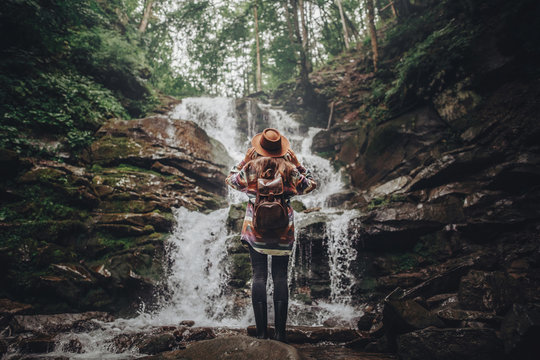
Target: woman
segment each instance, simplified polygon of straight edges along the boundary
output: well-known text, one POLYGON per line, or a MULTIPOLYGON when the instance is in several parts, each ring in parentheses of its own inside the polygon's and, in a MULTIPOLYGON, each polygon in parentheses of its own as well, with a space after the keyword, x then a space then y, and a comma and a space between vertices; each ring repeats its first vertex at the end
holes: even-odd
POLYGON ((289 258, 294 242, 294 223, 293 212, 290 202, 290 197, 310 192, 316 188, 316 184, 311 175, 299 162, 295 154, 290 148, 289 141, 275 129, 269 128, 256 135, 252 140, 252 147, 247 152, 244 160, 232 169, 226 180, 227 184, 237 190, 247 193, 249 199, 242 229, 241 241, 249 250, 253 274, 252 285, 252 299, 258 338, 268 338, 267 331, 267 303, 266 299, 267 265, 267 256, 272 255, 272 276, 274 287, 275 340, 286 342, 285 327, 287 317, 288 297, 287 270, 289 258), (261 234, 254 226, 253 219, 258 180, 262 178, 273 179, 279 174, 283 180, 283 191, 288 219, 288 225, 278 234, 273 232, 261 234))

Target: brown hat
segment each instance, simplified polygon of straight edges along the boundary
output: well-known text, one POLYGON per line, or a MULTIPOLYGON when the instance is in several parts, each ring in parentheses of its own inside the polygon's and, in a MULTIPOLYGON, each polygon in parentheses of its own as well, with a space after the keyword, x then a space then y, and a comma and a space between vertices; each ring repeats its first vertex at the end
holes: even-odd
POLYGON ((284 136, 280 134, 278 130, 271 128, 267 128, 261 133, 255 135, 252 140, 252 145, 255 149, 257 153, 263 156, 276 157, 281 157, 285 155, 290 146, 288 139, 284 136))

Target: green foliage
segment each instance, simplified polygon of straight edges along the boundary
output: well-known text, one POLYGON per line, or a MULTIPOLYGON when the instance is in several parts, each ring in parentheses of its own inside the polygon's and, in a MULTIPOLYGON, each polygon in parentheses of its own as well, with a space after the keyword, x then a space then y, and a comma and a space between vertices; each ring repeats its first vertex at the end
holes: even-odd
POLYGON ((380 207, 383 207, 391 203, 396 202, 402 202, 406 199, 403 195, 399 194, 391 194, 393 195, 382 197, 377 197, 372 199, 367 206, 368 210, 373 210, 380 207))
POLYGON ((403 101, 410 96, 421 98, 427 97, 439 90, 450 81, 454 81, 458 76, 463 61, 468 53, 475 34, 475 29, 451 22, 442 28, 433 32, 423 41, 417 44, 404 55, 396 66, 396 78, 393 82, 393 87, 386 92, 386 100, 391 103, 397 100, 403 101))
POLYGON ((97 129, 103 121, 110 117, 127 116, 125 111, 111 91, 96 83, 89 78, 75 74, 64 74, 56 73, 41 73, 32 78, 16 79, 6 76, 1 76, 4 84, 0 94, 2 101, 0 108, 3 115, 0 119, 0 146, 12 149, 24 154, 34 154, 39 151, 40 144, 29 140, 33 137, 47 135, 61 141, 66 140, 64 145, 66 150, 77 152, 88 145, 93 139, 93 131, 97 129))

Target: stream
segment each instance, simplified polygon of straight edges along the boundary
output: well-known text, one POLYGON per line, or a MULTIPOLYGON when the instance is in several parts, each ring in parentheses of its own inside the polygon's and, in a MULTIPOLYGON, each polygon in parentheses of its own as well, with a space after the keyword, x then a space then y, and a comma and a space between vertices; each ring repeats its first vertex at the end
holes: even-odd
MULTIPOLYGON (((245 328, 254 322, 249 296, 245 294, 243 301, 239 301, 238 289, 232 290, 228 284, 230 267, 226 251, 227 244, 236 234, 229 234, 225 224, 230 209, 224 208, 208 213, 190 211, 180 207, 174 211, 176 226, 166 245, 169 267, 164 285, 166 290, 151 311, 143 303, 137 317, 129 319, 119 319, 110 323, 102 323, 100 329, 78 334, 71 333, 59 335, 58 342, 62 345, 75 338, 82 344, 82 354, 54 352, 48 356, 69 355, 73 359, 125 359, 139 356, 136 349, 118 354, 112 341, 115 336, 128 333, 140 333, 159 326, 177 326, 182 320, 193 320, 198 327, 205 326, 216 328, 245 328)), ((326 200, 331 195, 343 190, 342 172, 335 170, 329 161, 313 154, 311 150, 312 138, 321 129, 302 126, 284 111, 261 104, 249 104, 258 107, 263 116, 264 127, 275 127, 288 138, 301 163, 313 173, 319 187, 310 194, 297 197, 307 209, 321 208, 317 211, 295 213, 296 234, 298 239, 305 224, 313 223, 314 219, 324 217, 326 224, 325 235, 329 270, 330 296, 308 305, 291 297, 288 325, 322 326, 325 320, 332 319, 345 326, 356 327, 353 319, 363 314, 359 305, 354 306, 351 292, 357 280, 350 268, 357 255, 347 231, 349 222, 355 215, 355 211, 329 207, 326 200)), ((212 137, 223 144, 234 161, 239 163, 250 144, 250 140, 262 122, 248 111, 248 131, 238 131, 235 100, 228 98, 186 98, 168 115, 169 120, 180 119, 194 121, 212 137)), ((290 261, 289 280, 291 294, 301 271, 309 274, 311 266, 311 255, 296 242, 290 261)), ((248 200, 245 194, 230 189, 228 197, 229 204, 236 204, 248 200)), ((271 279, 269 279, 269 322, 273 322, 273 312, 271 308, 271 279)))

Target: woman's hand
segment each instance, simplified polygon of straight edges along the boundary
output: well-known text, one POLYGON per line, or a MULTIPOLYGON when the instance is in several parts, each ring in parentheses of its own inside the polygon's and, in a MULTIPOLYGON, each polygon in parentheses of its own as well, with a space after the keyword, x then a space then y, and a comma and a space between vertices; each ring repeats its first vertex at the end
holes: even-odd
POLYGON ((300 163, 298 159, 292 149, 289 149, 285 155, 284 157, 286 160, 290 162, 297 167, 300 166, 300 163))
POLYGON ((252 147, 247 150, 249 151, 247 151, 244 159, 243 162, 246 163, 256 158, 257 156, 257 155, 256 151, 254 147, 252 147))

